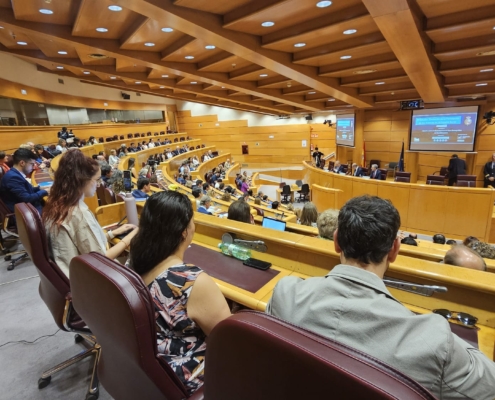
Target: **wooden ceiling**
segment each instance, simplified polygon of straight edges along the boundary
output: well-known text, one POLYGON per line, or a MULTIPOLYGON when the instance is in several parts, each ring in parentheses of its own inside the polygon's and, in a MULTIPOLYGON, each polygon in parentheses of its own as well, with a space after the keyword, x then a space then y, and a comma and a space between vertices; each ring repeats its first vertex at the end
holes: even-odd
POLYGON ((475 99, 495 100, 495 0, 334 0, 330 1, 304 0, 0 0, 0 52, 11 54, 37 65, 40 70, 60 75, 77 77, 83 82, 178 99, 276 115, 369 108, 398 107, 398 101, 421 98, 427 103, 452 103, 475 99))

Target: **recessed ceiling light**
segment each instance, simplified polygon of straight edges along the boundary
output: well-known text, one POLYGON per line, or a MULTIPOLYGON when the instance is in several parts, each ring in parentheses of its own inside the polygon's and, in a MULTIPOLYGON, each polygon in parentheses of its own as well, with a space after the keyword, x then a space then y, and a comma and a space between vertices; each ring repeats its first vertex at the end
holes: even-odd
POLYGON ((223 89, 226 88, 222 86, 221 88, 223 89))
POLYGON ((348 55, 344 55, 344 56, 339 57, 344 60, 345 59, 349 59, 353 56, 348 55))
POLYGON ((168 78, 170 76, 168 75, 163 75, 160 77, 164 78, 168 78))
POLYGON ((385 84, 385 82, 376 82, 375 85, 381 85, 385 84))
POLYGON ((263 22, 261 25, 261 26, 266 27, 271 27, 275 25, 275 23, 271 21, 265 21, 267 22, 263 22))
POLYGON ((320 1, 315 5, 320 8, 324 8, 330 6, 332 3, 332 1, 320 1))
POLYGON ((479 71, 481 72, 490 72, 494 70, 493 68, 488 68, 490 69, 483 69, 479 71))
POLYGON ((343 31, 343 34, 348 35, 350 35, 355 33, 358 31, 355 29, 350 29, 343 31))
POLYGON ((309 94, 312 95, 310 94, 314 94, 317 92, 314 91, 309 92, 307 93, 309 94))
POLYGON ((205 46, 205 49, 211 50, 217 48, 213 45, 209 45, 205 46))
POLYGON ((486 83, 480 83, 476 84, 476 86, 485 86, 488 84, 486 83))
POLYGON ((261 74, 258 76, 262 77, 266 77, 269 75, 267 74, 261 74))
POLYGON ((58 66, 55 68, 60 69, 64 69, 64 67, 62 66, 58 66))
POLYGON ((96 28, 96 31, 103 33, 108 32, 108 29, 103 27, 98 27, 100 28, 96 28))
POLYGON ((83 74, 89 75, 91 73, 88 71, 83 71, 83 74))
POLYGON ((4 29, 4 27, 2 26, 0 26, 0 29, 4 29))
POLYGON ((191 60, 194 59, 194 56, 185 56, 185 59, 191 60))
POLYGON ((329 99, 327 100, 329 101, 335 101, 335 99, 333 98, 329 99))
POLYGON ((58 54, 62 55, 66 55, 69 54, 65 51, 58 51, 58 54))
POLYGON ((373 69, 369 69, 367 70, 362 70, 354 71, 353 74, 359 74, 357 75, 363 74, 367 74, 376 72, 378 70, 373 69))
POLYGON ((198 82, 195 81, 191 82, 191 84, 198 84, 196 83, 198 82))
POLYGON ((152 47, 155 46, 155 43, 150 42, 147 42, 143 44, 148 47, 152 47))
POLYGON ((26 42, 21 41, 17 42, 17 44, 23 46, 27 45, 27 42, 26 42))
POLYGON ((53 11, 48 9, 40 9, 39 12, 43 14, 49 15, 53 14, 53 11))
POLYGON ((136 81, 135 84, 141 84, 141 82, 140 81, 136 81))
POLYGON ((306 46, 306 43, 298 43, 294 44, 294 47, 302 47, 306 46))
POLYGON ((162 89, 166 87, 165 86, 161 86, 158 88, 162 89))
POLYGON ((173 29, 171 28, 165 27, 167 28, 164 28, 160 29, 164 32, 168 33, 173 32, 173 29))
POLYGON ((109 8, 108 9, 112 11, 119 12, 117 11, 122 11, 122 7, 115 5, 111 5, 107 7, 109 8))
POLYGON ((117 78, 115 76, 111 76, 111 77, 109 78, 113 80, 117 78))
POLYGON ((495 55, 495 50, 490 51, 480 52, 476 53, 476 56, 486 56, 495 55))

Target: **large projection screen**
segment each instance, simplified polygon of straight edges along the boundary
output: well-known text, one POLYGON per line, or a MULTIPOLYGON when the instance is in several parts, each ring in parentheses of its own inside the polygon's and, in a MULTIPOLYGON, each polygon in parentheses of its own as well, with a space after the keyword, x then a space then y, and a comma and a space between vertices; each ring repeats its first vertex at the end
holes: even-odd
POLYGON ((478 112, 478 106, 468 106, 464 107, 458 107, 435 109, 414 110, 412 114, 410 133, 410 150, 415 151, 441 151, 464 152, 470 152, 474 150, 475 137, 477 124, 478 112))
POLYGON ((355 118, 354 114, 345 114, 343 115, 337 115, 336 120, 336 144, 342 146, 355 147, 355 118))

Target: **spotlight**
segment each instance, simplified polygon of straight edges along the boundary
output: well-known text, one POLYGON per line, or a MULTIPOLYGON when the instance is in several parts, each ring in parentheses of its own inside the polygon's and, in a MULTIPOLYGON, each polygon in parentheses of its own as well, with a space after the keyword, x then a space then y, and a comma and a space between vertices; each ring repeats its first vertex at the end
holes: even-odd
POLYGON ((330 120, 325 120, 323 124, 325 125, 328 124, 328 127, 332 127, 333 125, 332 121, 330 120))

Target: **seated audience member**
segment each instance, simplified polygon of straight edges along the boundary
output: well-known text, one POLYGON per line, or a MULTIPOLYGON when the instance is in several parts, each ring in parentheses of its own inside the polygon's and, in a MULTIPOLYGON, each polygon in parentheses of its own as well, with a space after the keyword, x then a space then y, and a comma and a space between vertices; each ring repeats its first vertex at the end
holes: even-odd
POLYGON ((445 236, 441 234, 435 234, 432 239, 433 239, 433 243, 441 244, 445 244, 446 240, 445 236))
POLYGON ((465 238, 462 243, 463 244, 467 246, 471 243, 474 242, 479 241, 479 239, 475 237, 471 236, 469 236, 465 238))
POLYGON ((122 158, 126 156, 127 154, 128 156, 128 150, 126 146, 124 145, 122 145, 120 149, 120 151, 118 155, 118 158, 122 158))
POLYGON ((318 238, 329 240, 333 240, 333 235, 338 225, 338 217, 339 211, 332 209, 327 209, 318 216, 317 223, 318 232, 319 232, 318 238))
POLYGON ((108 164, 105 158, 101 155, 97 155, 96 158, 96 160, 99 164, 101 168, 104 165, 108 165, 108 164))
POLYGON ((400 243, 413 246, 418 246, 416 240, 410 237, 404 237, 400 242, 400 243))
POLYGON ((390 264, 394 262, 399 252, 400 244, 398 234, 400 223, 399 213, 391 203, 378 197, 363 196, 350 199, 339 212, 338 227, 334 235, 335 251, 340 254, 341 264, 334 267, 326 276, 303 279, 296 277, 285 277, 278 282, 267 307, 268 313, 342 343, 381 360, 417 381, 439 399, 469 398, 479 400, 487 400, 495 398, 495 364, 480 351, 452 333, 449 323, 444 317, 432 313, 419 315, 409 310, 393 297, 383 282, 383 277, 390 264))
POLYGON ((59 167, 55 173, 53 185, 43 215, 43 221, 47 230, 51 253, 56 263, 65 274, 69 277, 69 264, 73 257, 94 251, 113 259, 117 257, 127 249, 132 238, 137 233, 135 225, 126 224, 105 234, 93 214, 85 203, 84 198, 93 196, 101 180, 101 174, 99 164, 79 151, 70 151, 62 156, 59 167), (107 240, 131 230, 119 243, 107 250, 107 240))
POLYGON ((108 160, 108 164, 113 168, 117 168, 119 163, 119 158, 115 149, 113 149, 110 151, 110 155, 108 160))
POLYGON ((109 164, 105 164, 101 166, 101 179, 103 183, 104 181, 105 186, 108 186, 109 184, 109 180, 113 175, 113 171, 110 165, 109 164))
POLYGON ((82 147, 82 145, 79 138, 75 137, 72 142, 68 147, 71 148, 78 148, 82 147))
POLYGON ((208 193, 210 189, 210 185, 206 182, 202 184, 203 192, 203 194, 207 194, 208 193))
POLYGON ((98 155, 102 156, 106 161, 106 155, 105 151, 99 151, 98 155))
POLYGON ((352 176, 361 177, 364 175, 363 169, 358 165, 355 163, 353 163, 352 166, 352 176))
POLYGON ((112 176, 108 181, 108 187, 113 191, 115 195, 120 194, 124 196, 125 196, 125 189, 123 173, 121 170, 115 170, 112 175, 112 176))
POLYGON ((228 209, 228 214, 227 219, 247 223, 254 224, 254 220, 251 215, 250 210, 251 212, 250 206, 246 202, 241 200, 237 200, 230 205, 228 209))
POLYGON ((202 191, 199 187, 195 186, 197 187, 193 187, 192 192, 193 197, 196 199, 196 208, 197 210, 200 206, 200 198, 202 195, 202 191))
POLYGON ((0 151, 0 168, 3 172, 4 174, 8 172, 10 169, 10 168, 6 163, 6 154, 4 151, 0 151))
POLYGON ((137 189, 136 189, 132 191, 132 196, 137 199, 147 199, 151 196, 148 194, 152 191, 151 190, 150 180, 146 178, 140 178, 137 183, 137 189))
POLYGON ((374 179, 379 180, 381 179, 381 172, 378 168, 378 166, 377 164, 373 164, 371 167, 370 179, 374 179))
POLYGON ((231 167, 230 159, 227 159, 224 164, 224 168, 227 169, 231 167))
POLYGON ((86 145, 89 146, 91 146, 97 144, 97 142, 94 136, 90 136, 86 145))
POLYGON ((409 233, 409 237, 415 239, 416 241, 417 237, 417 234, 415 233, 409 233))
POLYGON ((311 202, 307 202, 304 206, 302 210, 300 220, 299 218, 298 223, 302 225, 315 227, 317 226, 318 212, 315 205, 311 202))
POLYGON ((30 182, 26 179, 33 169, 36 164, 36 155, 30 149, 19 149, 14 152, 13 157, 14 166, 3 176, 0 182, 0 197, 11 212, 14 212, 14 208, 15 204, 24 202, 32 204, 38 211, 41 215, 42 207, 43 197, 47 196, 48 192, 37 187, 33 187, 30 182))
POLYGON ((211 207, 211 199, 209 196, 205 195, 201 198, 200 202, 200 206, 197 209, 198 212, 210 215, 213 213, 207 210, 211 207))
POLYGON ((261 207, 261 198, 258 196, 257 196, 254 201, 255 205, 260 205, 261 207))
POLYGON ((138 273, 150 290, 155 309, 158 351, 170 366, 190 394, 202 386, 204 379, 204 367, 207 344, 206 338, 218 323, 231 315, 226 300, 215 282, 198 266, 184 263, 184 253, 192 242, 195 230, 193 209, 187 196, 174 192, 161 192, 153 195, 146 203, 141 214, 138 234, 132 241, 132 251, 130 257, 130 267, 138 273))
POLYGON ((70 132, 68 132, 66 127, 62 127, 62 130, 58 132, 58 138, 66 140, 71 137, 75 137, 74 136, 71 129, 70 132))
POLYGON ((481 257, 491 259, 495 259, 495 248, 489 244, 481 241, 472 241, 467 244, 467 246, 477 252, 481 257))
POLYGON ((452 239, 448 239, 450 240, 447 240, 445 244, 450 245, 456 245, 457 243, 457 241, 452 239))
POLYGON ((56 147, 56 151, 60 153, 58 154, 65 153, 67 150, 67 144, 65 139, 59 139, 58 143, 56 147))
POLYGON ((250 198, 249 194, 246 192, 244 193, 243 193, 240 199, 241 200, 245 201, 247 203, 249 202, 250 198))
POLYGON ((345 166, 341 165, 341 162, 337 160, 338 161, 335 161, 333 169, 332 168, 331 172, 338 173, 344 172, 344 167, 345 166))
POLYGON ((185 185, 186 182, 182 174, 183 173, 179 174, 177 178, 177 182, 180 184, 185 185))
POLYGON ((129 158, 128 163, 127 170, 130 170, 131 172, 131 176, 134 178, 138 178, 138 175, 135 168, 135 158, 129 158))
POLYGON ((44 153, 44 147, 40 144, 38 144, 34 146, 34 151, 36 155, 37 156, 36 161, 38 164, 41 164, 49 160, 42 155, 43 151, 44 153))
POLYGON ((272 209, 278 209, 279 203, 278 201, 275 201, 271 203, 272 209))
POLYGON ((129 149, 128 147, 129 152, 134 152, 138 151, 137 146, 136 148, 135 143, 130 143, 129 149))
POLYGON ((451 265, 483 271, 486 271, 486 264, 482 257, 478 253, 464 245, 460 244, 456 244, 451 247, 446 253, 443 260, 444 264, 451 265))

